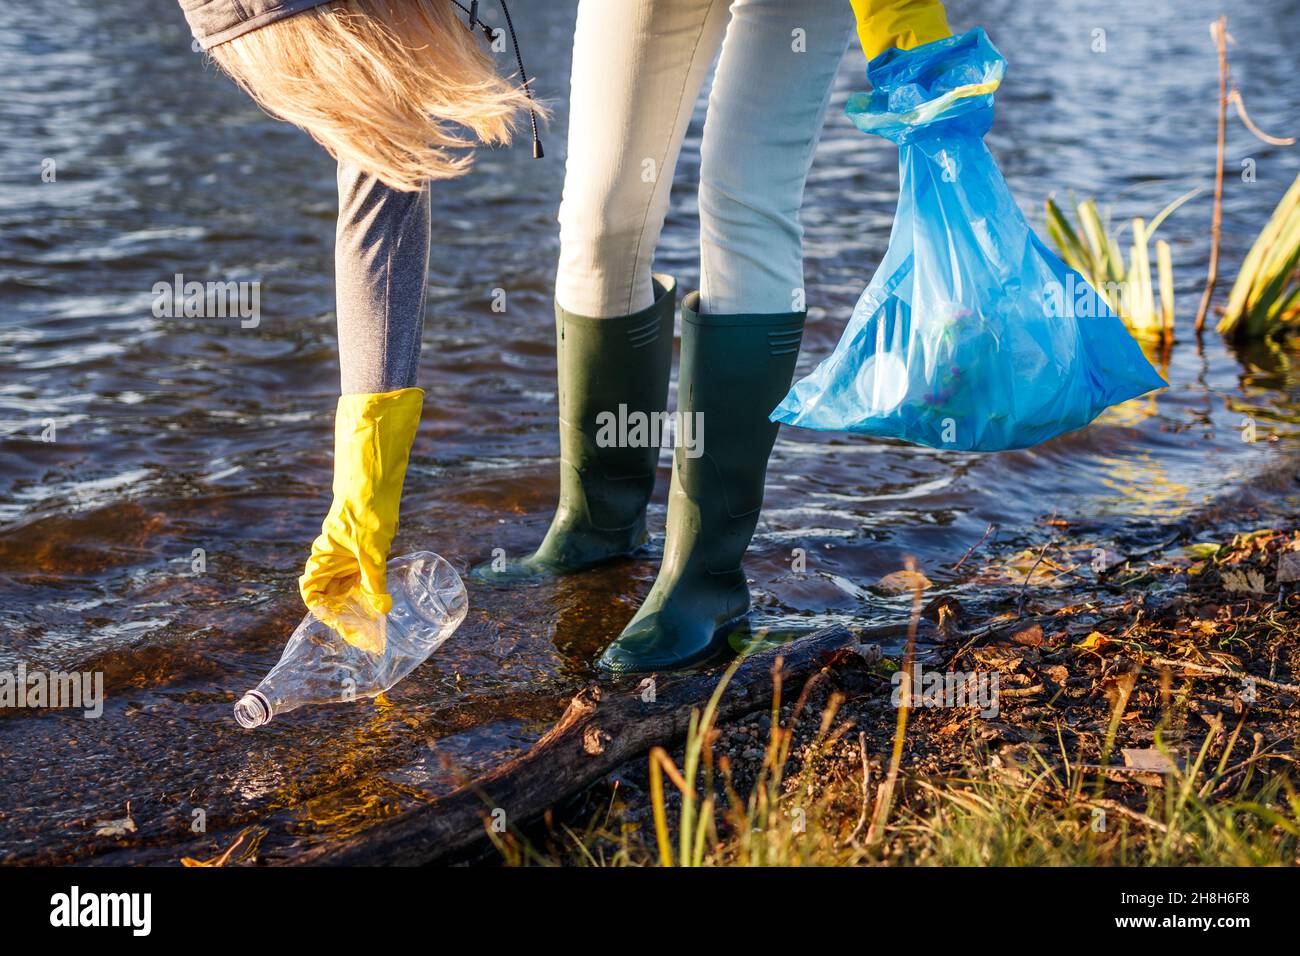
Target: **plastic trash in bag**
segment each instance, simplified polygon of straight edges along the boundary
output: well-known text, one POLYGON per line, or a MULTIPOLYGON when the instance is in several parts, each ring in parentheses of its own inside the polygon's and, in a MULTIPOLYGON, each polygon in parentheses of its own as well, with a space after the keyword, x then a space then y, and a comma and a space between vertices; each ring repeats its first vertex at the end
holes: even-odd
POLYGON ((235 718, 242 727, 252 729, 268 722, 272 717, 306 704, 350 701, 364 697, 375 697, 398 683, 452 635, 467 615, 468 604, 465 588, 455 570, 441 557, 430 552, 418 552, 388 561, 386 578, 393 603, 389 614, 376 618, 356 604, 348 613, 347 627, 368 629, 371 639, 363 643, 373 651, 344 640, 338 633, 309 612, 292 634, 280 660, 255 689, 245 694, 234 708, 235 718))
POLYGON ((887 253, 859 301, 837 347, 809 376, 797 382, 771 416, 772 420, 810 428, 870 434, 940 448, 989 452, 1030 446, 1087 424, 1107 407, 1166 385, 1102 297, 1039 240, 1023 217, 983 139, 993 120, 993 93, 1002 79, 1006 62, 979 28, 905 51, 892 49, 871 60, 866 71, 873 92, 852 95, 845 110, 861 130, 888 138, 899 145, 900 197, 887 253))

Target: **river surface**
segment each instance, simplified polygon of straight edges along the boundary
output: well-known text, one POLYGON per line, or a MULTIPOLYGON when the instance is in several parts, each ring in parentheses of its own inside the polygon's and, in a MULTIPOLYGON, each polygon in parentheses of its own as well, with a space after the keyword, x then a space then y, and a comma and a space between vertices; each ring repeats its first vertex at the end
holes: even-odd
MULTIPOLYGON (((301 613, 294 581, 328 502, 332 424, 338 377, 333 312, 334 165, 305 135, 265 117, 194 52, 176 5, 158 0, 31 0, 0 7, 0 669, 102 671, 107 699, 99 720, 68 711, 0 710, 0 862, 211 858, 243 829, 274 856, 366 827, 529 745, 557 715, 652 584, 656 556, 518 592, 472 586, 470 617, 439 653, 381 701, 301 710, 250 734, 234 724, 231 703, 272 665, 301 613), (179 272, 189 279, 261 282, 261 322, 154 317, 152 287, 179 272)), ((1241 355, 1210 333, 1199 350, 1190 332, 1209 250, 1209 189, 1164 224, 1177 269, 1179 341, 1164 367, 1170 388, 1111 411, 1089 428, 1034 449, 984 457, 786 428, 775 446, 763 517, 747 563, 757 603, 752 626, 791 629, 897 621, 906 604, 872 587, 912 555, 940 591, 968 594, 967 568, 950 568, 996 522, 1000 545, 1037 544, 1053 514, 1119 535, 1192 513, 1295 451, 1300 437, 1300 355, 1262 348, 1241 355), (1241 441, 1247 415, 1262 440, 1241 441)), ((557 492, 552 296, 574 2, 518 3, 514 18, 538 91, 556 104, 542 162, 520 147, 483 153, 471 178, 438 186, 422 370, 427 409, 408 474, 398 551, 435 549, 462 570, 499 547, 517 554, 541 538, 557 492), (496 288, 508 290, 507 311, 493 311, 496 288)), ((989 143, 1030 221, 1041 224, 1045 196, 1096 195, 1121 217, 1148 216, 1193 186, 1212 187, 1217 73, 1208 25, 1222 6, 1231 17, 1233 71, 1256 124, 1278 135, 1300 131, 1294 2, 953 0, 953 27, 983 25, 1010 62, 989 143)), ((843 64, 804 204, 810 318, 800 370, 827 354, 885 249, 897 193, 896 148, 857 132, 841 113, 846 95, 865 86, 856 45, 843 64)), ((1230 121, 1222 256, 1226 281, 1300 166, 1300 149, 1267 146, 1230 121)), ((690 290, 698 280, 695 198, 702 102, 685 145, 657 264, 690 290)), ((662 532, 669 459, 665 451, 650 525, 662 532)))

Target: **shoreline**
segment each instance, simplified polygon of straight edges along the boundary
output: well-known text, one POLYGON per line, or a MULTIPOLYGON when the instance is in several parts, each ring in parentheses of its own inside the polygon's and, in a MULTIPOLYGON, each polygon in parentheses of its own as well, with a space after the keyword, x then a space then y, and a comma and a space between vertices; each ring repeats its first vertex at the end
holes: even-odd
MULTIPOLYGON (((1049 591, 1035 589, 1023 616, 1016 614, 1014 592, 1004 589, 981 605, 1000 614, 969 615, 948 597, 928 603, 920 613, 938 623, 939 640, 918 646, 916 660, 942 672, 997 674, 999 711, 981 716, 978 706, 914 706, 908 714, 897 771, 890 775, 891 749, 899 739, 897 670, 907 662, 893 654, 856 681, 832 679, 799 700, 716 727, 695 753, 702 768, 690 801, 697 826, 710 800, 716 815, 696 861, 712 865, 856 864, 1077 865, 1300 863, 1300 810, 1284 798, 1298 784, 1294 741, 1300 738, 1300 580, 1300 553, 1300 480, 1292 461, 1183 520, 1174 539, 1108 570, 1094 590, 1077 583, 1049 591), (1220 836, 1226 820, 1257 829, 1258 845, 1249 850, 1220 836), (1268 809, 1256 818, 1241 807, 1257 804, 1268 809)), ((669 785, 658 802, 649 760, 628 761, 547 825, 495 841, 506 864, 657 864, 679 844, 682 787, 669 785)), ((689 742, 664 754, 676 769, 691 760, 689 742)), ((1069 534, 1068 521, 1057 545, 1063 553, 1082 542, 1069 534)))
MULTIPOLYGON (((1049 524, 1052 547, 1016 552, 1032 529, 1018 529, 1004 547, 975 548, 964 566, 979 569, 966 584, 933 601, 923 593, 921 628, 939 637, 919 644, 917 659, 923 668, 999 673, 1000 714, 988 721, 963 708, 917 708, 910 717, 906 772, 942 777, 970 773, 968 737, 988 751, 983 768, 987 771, 1002 750, 1023 756, 1042 742, 1043 708, 1053 707, 1052 698, 1092 675, 1074 649, 1093 632, 1123 630, 1129 612, 1174 612, 1186 604, 1189 558, 1175 556, 1187 543, 1217 536, 1229 544, 1233 535, 1267 526, 1295 533, 1300 526, 1300 493, 1295 456, 1288 454, 1253 480, 1193 512, 1121 536, 1133 557, 1130 572, 1122 564, 1109 568, 1096 593, 1078 579, 1083 572, 1060 573, 1070 552, 1094 550, 1085 534, 1098 530, 1099 523, 1058 516, 1049 524), (1160 597, 1126 609, 1126 594, 1148 593, 1160 597), (1187 565, 1167 574, 1162 563, 1175 560, 1187 565), (1033 566, 1028 589, 1023 569, 1026 558, 1033 566), (1023 600, 1024 618, 1015 614, 1023 600)), ((901 666, 900 653, 887 646, 882 664, 867 675, 850 669, 845 687, 824 688, 807 703, 791 734, 792 757, 780 776, 787 781, 805 764, 841 805, 839 825, 856 824, 862 811, 863 733, 873 789, 886 772, 897 712, 890 704, 892 667, 901 666), (822 716, 833 692, 846 697, 825 731, 822 716), (803 753, 821 733, 834 735, 827 752, 803 753)), ((332 838, 324 834, 289 846, 275 846, 290 831, 302 834, 291 807, 289 818, 277 813, 193 840, 144 845, 124 840, 72 860, 82 864, 176 864, 184 858, 210 865, 292 864, 332 838)), ((647 759, 643 755, 627 762, 595 784, 559 802, 551 822, 584 833, 597 812, 621 801, 629 807, 626 823, 653 838, 647 759)), ((750 794, 756 782, 770 780, 770 716, 759 712, 720 727, 715 756, 729 762, 733 791, 750 794)), ((468 860, 491 864, 529 860, 528 845, 558 845, 544 825, 528 824, 468 860)), ((1292 595, 1286 609, 1289 625, 1300 636, 1300 596, 1292 595)), ((1077 706, 1095 723, 1100 699, 1091 690, 1077 706)), ((1076 727, 1067 735, 1073 743, 1095 739, 1096 728, 1076 727)), ((376 827, 419 802, 392 809, 354 833, 376 827)), ((1112 642, 1097 648, 1097 660, 1117 655, 1124 645, 1112 642)), ((1279 679, 1295 681, 1300 673, 1299 648, 1295 667, 1279 679)), ((668 751, 677 766, 683 765, 680 742, 668 751)), ((384 771, 399 776, 411 768, 399 764, 384 771)), ((782 720, 789 720, 792 702, 783 701, 782 720)), ((646 863, 653 854, 653 839, 643 847, 646 863)), ((1273 588, 1276 577, 1264 569, 1266 587, 1273 588)), ((1286 719, 1300 719, 1293 703, 1286 719)))

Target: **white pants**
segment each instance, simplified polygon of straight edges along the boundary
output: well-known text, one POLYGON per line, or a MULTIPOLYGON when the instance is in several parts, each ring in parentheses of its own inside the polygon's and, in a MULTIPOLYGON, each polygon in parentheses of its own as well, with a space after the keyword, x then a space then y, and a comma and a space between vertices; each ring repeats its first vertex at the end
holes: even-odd
POLYGON ((574 44, 566 178, 559 216, 561 247, 555 299, 565 309, 584 316, 613 317, 638 311, 652 304, 651 264, 663 223, 681 144, 710 63, 721 45, 703 133, 699 179, 701 310, 713 314, 792 312, 803 310, 802 231, 798 217, 805 181, 823 121, 832 83, 855 24, 849 0, 734 0, 729 7, 725 0, 580 0, 574 44))

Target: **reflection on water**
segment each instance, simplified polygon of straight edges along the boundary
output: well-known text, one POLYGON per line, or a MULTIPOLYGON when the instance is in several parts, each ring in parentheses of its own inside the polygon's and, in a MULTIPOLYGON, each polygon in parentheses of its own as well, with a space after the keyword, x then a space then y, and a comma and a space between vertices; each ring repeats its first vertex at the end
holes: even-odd
MULTIPOLYGON (((332 306, 333 166, 305 136, 268 120, 192 53, 178 11, 143 0, 72 4, 38 0, 0 13, 0 432, 0 666, 103 671, 108 702, 99 721, 59 713, 0 710, 0 859, 76 860, 127 845, 136 860, 212 859, 248 827, 272 854, 373 824, 528 745, 555 717, 654 580, 655 556, 518 592, 473 588, 468 620, 431 661, 379 702, 297 711, 252 734, 235 727, 230 705, 273 664, 300 614, 294 580, 328 502, 331 422, 337 378, 332 306), (151 288, 178 273, 201 280, 261 281, 262 322, 154 318, 151 288), (95 835, 95 821, 121 818, 128 803, 138 831, 127 841, 95 835), (43 158, 55 160, 57 181, 41 182, 43 158)), ((1200 354, 1186 335, 1163 366, 1171 388, 1108 413, 1095 426, 1036 449, 983 457, 786 429, 776 445, 763 517, 748 566, 756 597, 755 630, 897 620, 907 603, 872 586, 913 554, 938 588, 962 589, 974 567, 951 568, 992 522, 1009 541, 1042 539, 1036 523, 1054 513, 1119 534, 1127 524, 1186 513, 1266 467, 1295 444, 1300 408, 1297 356, 1265 345, 1233 353, 1211 335, 1200 354), (1248 416, 1261 441, 1240 440, 1248 416)), ((526 148, 485 154, 471 180, 439 186, 422 377, 428 409, 409 472, 399 548, 436 550, 462 569, 499 547, 515 553, 540 539, 555 497, 556 447, 550 303, 573 4, 520 9, 516 21, 542 91, 559 106, 545 161, 533 162, 526 148), (509 289, 509 312, 492 311, 492 289, 509 289)), ((1213 174, 1216 72, 1207 29, 1217 2, 1077 0, 1074 15, 1010 0, 950 3, 955 26, 985 25, 1011 63, 990 144, 1034 221, 1048 192, 1098 194, 1122 217, 1148 214, 1213 174), (1093 28, 1108 30, 1108 52, 1091 52, 1093 28)), ((862 75, 853 55, 843 65, 804 210, 811 312, 800 372, 828 353, 886 245, 897 187, 894 147, 855 132, 840 110, 862 75)), ((1262 128, 1296 126, 1295 55, 1284 46, 1295 4, 1262 0, 1232 15, 1234 71, 1262 128)), ((1223 262, 1234 265, 1296 172, 1300 157, 1232 132, 1228 161, 1257 160, 1257 183, 1228 182, 1223 262)), ((1206 195, 1161 227, 1174 246, 1183 329, 1194 309, 1208 245, 1206 195)), ((675 195, 657 265, 691 288, 697 280, 694 198, 685 187, 675 195)), ((677 173, 684 186, 698 173, 698 115, 677 173)), ((668 456, 650 525, 662 529, 668 456)))

